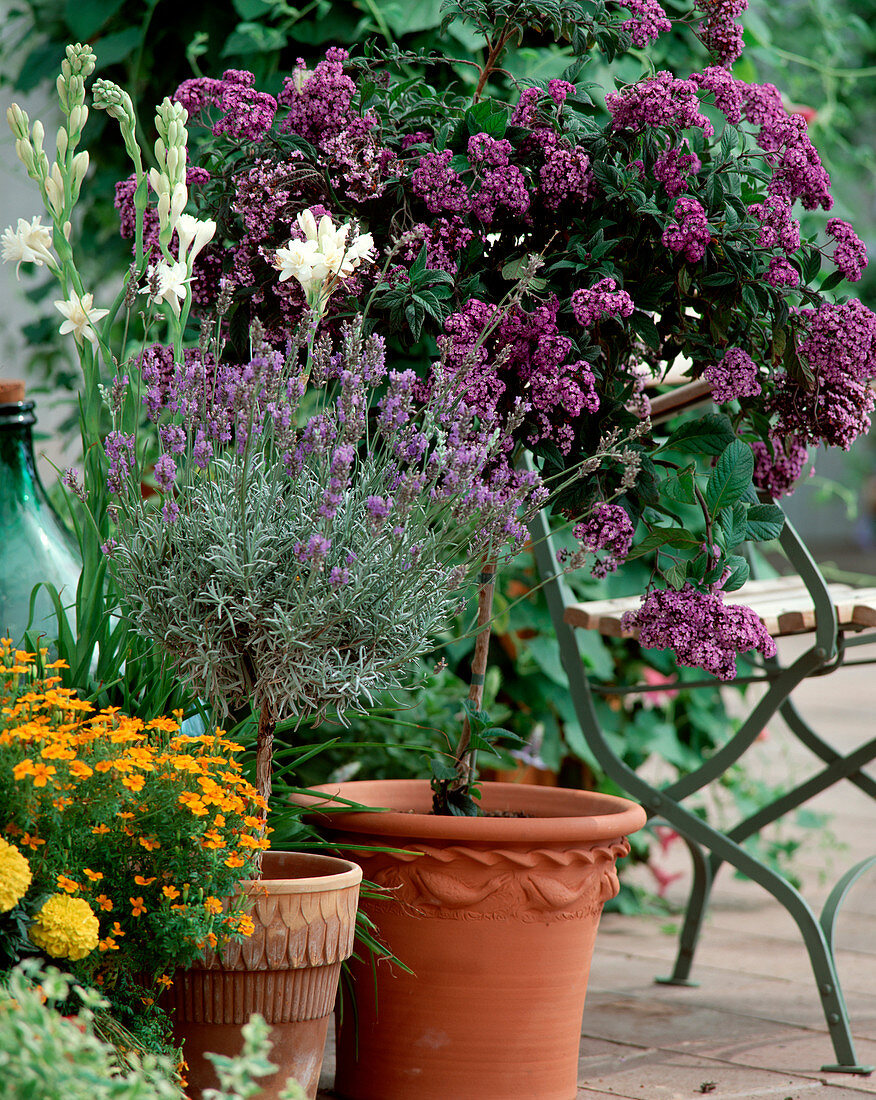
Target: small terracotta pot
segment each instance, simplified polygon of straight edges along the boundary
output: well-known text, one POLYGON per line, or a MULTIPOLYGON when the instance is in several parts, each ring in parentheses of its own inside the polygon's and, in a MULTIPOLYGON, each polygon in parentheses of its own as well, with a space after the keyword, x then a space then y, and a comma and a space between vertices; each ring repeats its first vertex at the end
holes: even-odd
POLYGON ((261 879, 241 882, 240 889, 251 897, 254 934, 241 943, 228 943, 220 959, 211 951, 198 963, 177 972, 173 985, 163 1000, 173 1015, 175 1041, 183 1043, 183 1055, 188 1065, 188 1096, 199 1100, 203 1089, 219 1084, 206 1052, 237 1055, 243 1048, 241 1028, 256 1011, 271 1025, 271 1060, 280 1067, 273 1075, 260 1079, 260 1100, 275 1100, 290 1075, 296 1078, 311 1098, 316 1096, 328 1024, 335 1000, 341 965, 352 953, 361 868, 348 860, 317 854, 271 851, 264 853, 261 879))
MULTIPOLYGON (((427 782, 398 780, 331 785, 316 789, 357 803, 404 812, 319 814, 318 823, 333 833, 341 850, 354 850, 368 880, 386 889, 381 899, 366 898, 362 908, 376 925, 378 937, 412 973, 384 962, 377 965, 376 988, 369 961, 351 961, 355 1006, 345 1005, 339 1030, 335 1092, 351 1100, 506 1100, 517 1096, 551 1100, 574 1100, 583 1005, 595 936, 604 902, 619 892, 615 861, 630 850, 625 835, 645 825, 645 810, 626 799, 570 789, 483 782, 484 811, 526 816, 442 817, 430 815, 431 793, 427 782), (359 845, 406 849, 400 854, 361 851, 359 845)), ((315 804, 314 795, 299 801, 315 804)))

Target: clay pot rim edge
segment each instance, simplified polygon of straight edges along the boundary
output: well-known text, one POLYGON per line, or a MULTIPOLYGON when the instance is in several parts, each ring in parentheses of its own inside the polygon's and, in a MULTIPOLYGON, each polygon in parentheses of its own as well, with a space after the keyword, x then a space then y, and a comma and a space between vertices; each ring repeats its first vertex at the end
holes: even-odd
POLYGON ((647 821, 647 814, 639 804, 618 796, 569 788, 528 786, 524 784, 484 782, 480 784, 485 805, 503 803, 502 808, 526 810, 528 804, 537 806, 566 800, 590 803, 591 812, 578 814, 514 817, 444 817, 432 815, 420 808, 428 805, 432 797, 427 780, 376 780, 325 784, 293 797, 299 805, 312 806, 314 822, 334 832, 340 832, 468 842, 538 843, 599 841, 616 839, 641 829, 647 821), (365 787, 386 789, 385 809, 327 811, 333 796, 355 802, 365 787), (414 803, 413 812, 406 811, 414 803))
POLYGON ((239 889, 258 896, 284 894, 324 893, 358 887, 363 877, 362 867, 352 861, 336 856, 331 856, 320 853, 299 853, 288 850, 268 850, 265 855, 318 855, 320 858, 338 865, 338 871, 326 875, 285 878, 265 878, 240 880, 239 889))

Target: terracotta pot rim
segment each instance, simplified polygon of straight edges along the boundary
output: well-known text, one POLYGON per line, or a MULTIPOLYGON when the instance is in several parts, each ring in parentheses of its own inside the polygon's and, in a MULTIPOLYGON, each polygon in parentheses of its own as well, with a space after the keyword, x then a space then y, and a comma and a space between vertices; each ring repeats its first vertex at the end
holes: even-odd
POLYGON ((363 876, 362 868, 352 861, 335 856, 325 855, 321 853, 304 853, 282 850, 268 850, 265 854, 266 858, 272 856, 288 856, 305 857, 308 862, 312 862, 326 869, 333 868, 329 874, 305 875, 288 878, 273 877, 241 880, 240 885, 241 891, 262 896, 267 895, 316 893, 332 891, 358 886, 363 876))
POLYGON ((293 798, 299 804, 312 807, 317 823, 333 831, 371 834, 381 836, 480 842, 527 843, 548 843, 554 841, 597 841, 615 839, 641 829, 647 821, 646 812, 640 805, 623 797, 569 788, 532 786, 519 783, 481 782, 482 803, 487 809, 525 812, 526 817, 443 817, 430 814, 431 792, 428 780, 367 780, 322 785, 293 798), (335 797, 366 806, 366 810, 348 810, 335 797))

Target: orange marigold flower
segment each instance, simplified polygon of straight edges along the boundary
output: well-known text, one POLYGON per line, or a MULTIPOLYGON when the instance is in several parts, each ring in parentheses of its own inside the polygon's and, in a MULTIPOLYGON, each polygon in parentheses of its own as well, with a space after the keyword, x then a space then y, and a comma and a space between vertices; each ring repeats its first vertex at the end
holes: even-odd
POLYGON ((134 792, 138 792, 145 786, 145 778, 141 775, 125 776, 122 780, 124 786, 134 792))
POLYGON ((167 899, 173 900, 180 896, 180 892, 174 885, 167 885, 162 887, 162 892, 167 899))
POLYGON ((94 901, 103 911, 112 911, 113 907, 113 902, 109 897, 102 893, 95 897, 94 901))
POLYGON ((255 928, 252 918, 247 914, 241 914, 238 919, 238 932, 244 936, 248 937, 254 934, 255 928))
POLYGON ((71 775, 77 778, 89 778, 93 773, 93 769, 83 761, 79 760, 73 760, 68 768, 71 775))
POLYGON ((218 914, 222 912, 222 904, 220 900, 213 896, 209 896, 204 900, 203 904, 206 911, 211 914, 218 914))
POLYGON ((254 837, 248 834, 242 834, 238 839, 238 843, 239 847, 253 849, 260 849, 265 850, 270 847, 270 841, 268 837, 254 837))
POLYGON ((155 876, 147 878, 141 875, 136 875, 134 880, 137 885, 148 886, 155 882, 156 880, 155 876))
POLYGON ((223 863, 230 868, 237 868, 243 866, 245 862, 244 858, 237 853, 232 853, 223 863))
POLYGON ((104 877, 103 873, 98 871, 94 871, 86 867, 83 871, 84 875, 92 881, 95 882, 100 881, 104 877))
POLYGON ((146 1006, 150 1006, 154 1004, 154 998, 146 996, 148 997, 141 997, 141 1002, 146 1006))
POLYGON ((25 832, 22 836, 20 842, 22 846, 25 846, 35 850, 41 845, 45 845, 46 841, 30 834, 29 832, 25 832))
POLYGON ((162 985, 165 988, 170 988, 173 984, 173 980, 167 974, 163 974, 156 977, 155 980, 156 984, 162 985))
POLYGON ((110 832, 109 826, 103 823, 95 827, 92 827, 91 831, 93 834, 100 835, 110 832))
POLYGON ((132 906, 132 915, 136 917, 147 911, 147 908, 141 895, 135 898, 130 896, 129 900, 132 906))
POLYGON ((215 949, 218 943, 218 937, 212 932, 207 933, 206 942, 210 948, 215 949))
POLYGON ((76 892, 79 888, 79 884, 70 878, 60 873, 57 877, 57 887, 71 894, 76 892))
POLYGON ((95 768, 98 773, 105 773, 109 771, 113 768, 115 762, 110 760, 103 760, 96 763, 95 768))
POLYGON ((161 847, 160 842, 154 838, 139 836, 139 841, 140 845, 150 852, 161 847))
POLYGON ((108 936, 98 941, 98 947, 101 952, 113 951, 114 950, 119 950, 118 945, 113 937, 108 936))
POLYGON ((113 936, 122 937, 126 934, 118 921, 115 921, 113 925, 112 932, 113 936))
POLYGON ((248 815, 243 818, 245 826, 252 828, 260 828, 262 824, 262 819, 249 815, 248 815))
POLYGON ((226 823, 224 814, 218 813, 214 818, 213 823, 215 827, 220 828, 224 828, 226 823))
POLYGON ((129 811, 119 811, 114 815, 124 820, 129 820, 134 818, 134 813, 129 811))
POLYGON ((27 775, 32 775, 34 771, 34 765, 32 759, 26 758, 13 767, 13 776, 17 782, 27 775))
POLYGON ((179 796, 178 801, 190 810, 190 812, 197 816, 204 816, 208 812, 207 807, 199 796, 193 792, 185 792, 179 796))

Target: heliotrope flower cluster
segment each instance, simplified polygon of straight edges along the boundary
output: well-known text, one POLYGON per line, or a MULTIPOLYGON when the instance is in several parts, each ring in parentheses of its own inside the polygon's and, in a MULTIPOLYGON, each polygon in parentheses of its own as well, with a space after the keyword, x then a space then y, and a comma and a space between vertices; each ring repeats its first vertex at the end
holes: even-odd
POLYGON ((618 0, 619 4, 630 11, 631 18, 621 23, 621 28, 630 34, 633 44, 641 48, 646 47, 663 33, 671 31, 671 24, 662 6, 655 0, 618 0))
POLYGON ((662 234, 662 241, 666 247, 675 252, 683 252, 686 259, 692 263, 702 259, 711 240, 711 235, 705 210, 698 200, 688 196, 683 196, 676 201, 673 213, 675 220, 667 225, 662 234))
POLYGON ((743 47, 743 27, 736 21, 748 7, 748 0, 697 0, 696 7, 706 15, 699 27, 698 32, 705 46, 714 54, 721 65, 729 69, 742 53, 743 47))
POLYGON ((767 658, 776 655, 776 645, 755 612, 745 606, 725 604, 719 589, 703 593, 687 583, 679 590, 654 590, 644 596, 639 610, 623 614, 622 623, 624 630, 637 632, 640 644, 646 648, 673 649, 679 665, 702 668, 723 681, 736 677, 736 655, 755 650, 767 658))
POLYGON ((220 731, 191 736, 181 732, 178 718, 144 721, 127 717, 114 708, 99 712, 60 684, 59 661, 37 672, 36 655, 15 649, 9 639, 0 640, 0 912, 24 915, 32 944, 53 959, 62 959, 82 976, 110 987, 121 970, 134 980, 187 963, 204 947, 249 933, 252 922, 236 906, 218 921, 207 900, 232 894, 238 881, 254 871, 254 854, 268 845, 261 800, 241 774, 238 747, 220 731))
POLYGON ((757 366, 751 358, 742 348, 730 347, 725 352, 721 360, 715 363, 709 363, 704 372, 704 376, 712 385, 712 396, 716 403, 723 403, 739 397, 756 397, 762 392, 757 366))
POLYGON ((755 460, 755 466, 752 480, 756 488, 769 493, 772 497, 777 498, 792 492, 808 459, 808 448, 792 436, 782 437, 772 435, 769 447, 758 439, 751 444, 755 460))
POLYGON ((614 278, 604 278, 588 289, 580 288, 573 291, 571 298, 573 313, 578 324, 586 328, 606 318, 620 318, 629 317, 634 311, 634 302, 627 292, 619 288, 614 278))
POLYGON ((595 554, 600 551, 605 551, 604 557, 598 558, 592 569, 593 577, 604 578, 611 572, 616 571, 626 558, 631 549, 634 535, 634 526, 626 510, 620 505, 603 502, 597 502, 592 508, 590 517, 587 521, 574 525, 572 532, 574 538, 578 540, 581 550, 595 554))

